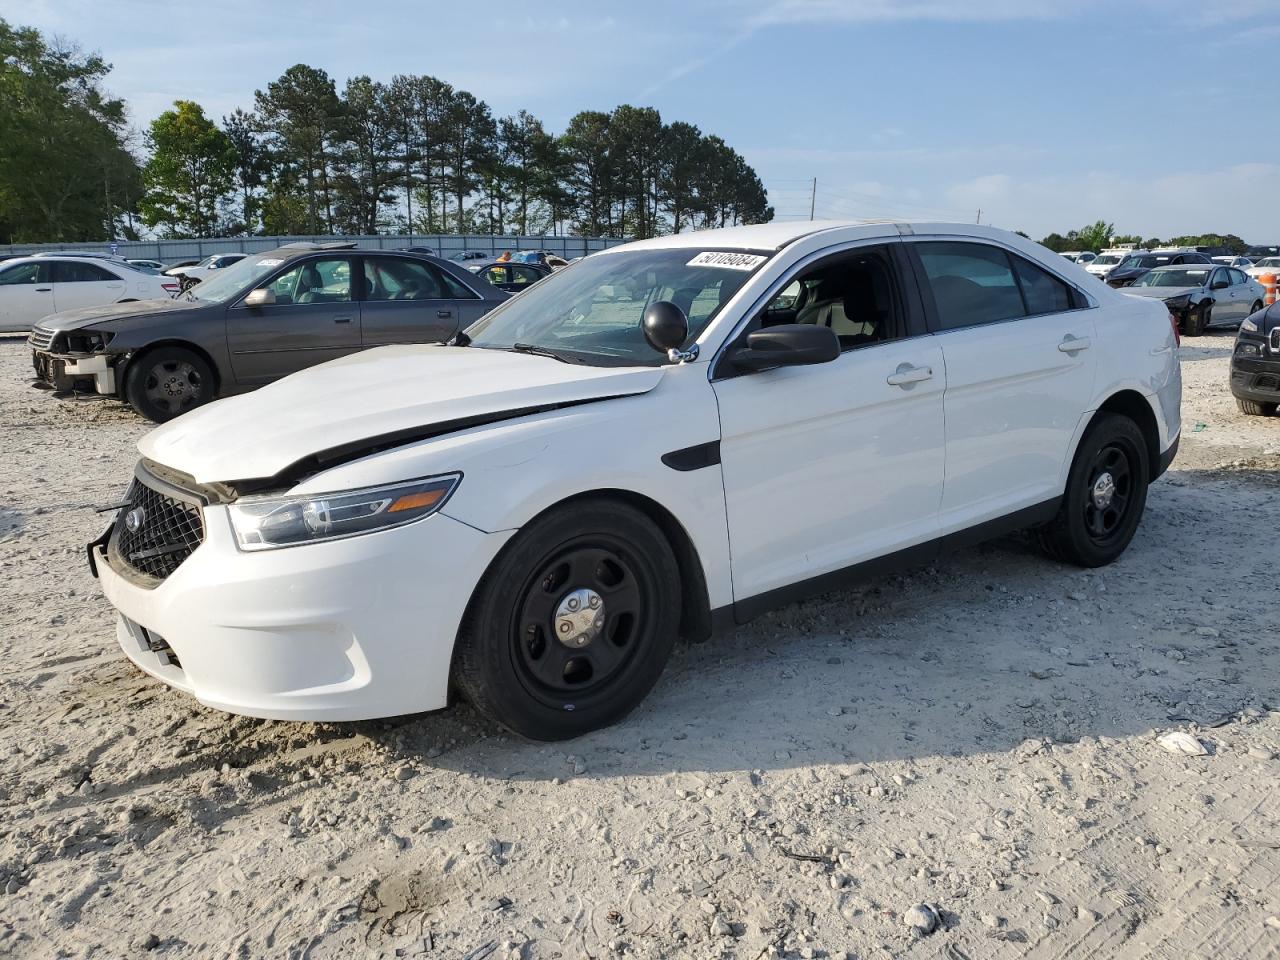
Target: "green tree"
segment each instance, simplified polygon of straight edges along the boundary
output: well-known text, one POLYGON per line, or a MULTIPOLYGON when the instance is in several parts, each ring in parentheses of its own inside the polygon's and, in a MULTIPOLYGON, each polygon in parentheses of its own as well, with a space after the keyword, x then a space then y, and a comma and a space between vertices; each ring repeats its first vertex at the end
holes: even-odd
POLYGON ((270 170, 269 158, 258 137, 259 122, 255 116, 237 108, 230 116, 223 118, 223 128, 235 149, 235 172, 236 188, 240 196, 240 220, 239 231, 252 235, 257 232, 260 221, 261 198, 259 193, 270 170))
POLYGON ((331 142, 341 123, 341 106, 333 81, 325 71, 303 64, 291 66, 279 79, 268 84, 267 91, 255 91, 256 112, 273 154, 273 163, 289 170, 291 179, 306 198, 309 232, 315 234, 332 231, 333 211, 330 181, 332 170, 331 142))
POLYGON ((586 235, 599 236, 612 226, 610 189, 612 157, 610 152, 609 115, 599 111, 583 111, 572 117, 560 141, 567 165, 566 186, 574 202, 577 228, 586 235))
POLYGON ((160 227, 169 237, 203 237, 219 235, 220 208, 235 184, 236 150, 231 138, 208 119, 198 103, 180 100, 174 103, 174 108, 161 114, 151 123, 147 139, 151 155, 142 173, 147 192, 140 205, 143 222, 151 228, 160 227))
POLYGON ((47 42, 35 28, 14 27, 0 18, 0 242, 34 242, 104 240, 126 232, 141 189, 140 173, 126 142, 125 104, 104 92, 102 82, 111 67, 102 58, 56 42, 47 42))
POLYGON ((1076 249, 1098 252, 1110 245, 1112 237, 1115 231, 1114 225, 1103 220, 1099 220, 1090 225, 1072 232, 1079 245, 1076 249))
POLYGON ((336 148, 338 174, 335 182, 337 224, 339 231, 370 235, 377 233, 382 220, 382 209, 392 198, 392 189, 401 178, 396 155, 399 131, 388 87, 365 76, 349 79, 343 92, 341 117, 336 148))

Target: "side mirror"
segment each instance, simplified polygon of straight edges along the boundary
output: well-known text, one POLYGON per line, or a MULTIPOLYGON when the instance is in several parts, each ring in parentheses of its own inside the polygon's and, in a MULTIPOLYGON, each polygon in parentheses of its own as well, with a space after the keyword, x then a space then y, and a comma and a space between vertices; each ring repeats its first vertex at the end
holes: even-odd
POLYGON ((1229 287, 1229 282, 1224 280, 1219 280, 1211 283, 1211 289, 1217 290, 1218 289, 1224 289, 1229 287))
POLYGON ((820 364, 835 360, 841 353, 840 340, 831 328, 809 324, 782 324, 755 331, 748 336, 746 346, 734 350, 729 357, 733 365, 744 370, 762 370, 785 366, 820 364))
POLYGON ((657 301, 650 304, 645 310, 642 316, 641 325, 647 343, 658 352, 665 354, 682 346, 689 334, 687 317, 679 306, 669 301, 657 301))
POLYGON ((276 296, 273 289, 267 287, 254 289, 245 297, 244 304, 248 307, 260 307, 276 304, 276 296))

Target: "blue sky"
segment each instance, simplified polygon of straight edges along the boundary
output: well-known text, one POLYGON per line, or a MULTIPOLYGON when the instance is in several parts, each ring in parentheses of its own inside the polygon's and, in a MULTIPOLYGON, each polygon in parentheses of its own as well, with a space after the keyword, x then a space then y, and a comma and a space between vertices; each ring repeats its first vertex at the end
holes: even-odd
POLYGON ((810 178, 817 177, 818 216, 975 219, 1041 236, 1106 217, 1120 232, 1162 236, 1209 231, 1236 232, 1251 242, 1280 242, 1280 124, 1269 79, 1280 56, 1280 0, 1235 0, 1185 5, 1147 0, 688 0, 684 2, 413 2, 407 0, 160 3, 143 0, 0 0, 0 15, 97 49, 114 65, 108 86, 129 101, 140 126, 178 97, 199 100, 215 118, 252 102, 252 94, 297 61, 323 68, 339 81, 362 72, 384 81, 399 72, 430 73, 481 96, 500 115, 527 108, 558 132, 574 112, 626 103, 657 106, 666 120, 683 119, 726 139, 758 169, 780 217, 808 217, 810 178))

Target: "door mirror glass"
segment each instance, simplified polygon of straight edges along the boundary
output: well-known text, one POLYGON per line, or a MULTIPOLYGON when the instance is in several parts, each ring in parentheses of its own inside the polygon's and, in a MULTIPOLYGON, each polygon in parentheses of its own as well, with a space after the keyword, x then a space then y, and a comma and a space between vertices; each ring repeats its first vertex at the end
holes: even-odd
POLYGON ((1211 289, 1217 290, 1226 288, 1230 285, 1228 281, 1224 279, 1216 279, 1211 285, 1211 289))
POLYGON ((811 324, 782 324, 754 331, 748 336, 746 346, 737 348, 729 357, 734 366, 746 370, 762 370, 785 366, 818 364, 832 361, 841 354, 840 340, 832 328, 811 324))
POLYGON ((258 288, 251 291, 245 298, 244 302, 247 307, 261 307, 274 304, 276 303, 276 295, 274 290, 270 288, 258 288))

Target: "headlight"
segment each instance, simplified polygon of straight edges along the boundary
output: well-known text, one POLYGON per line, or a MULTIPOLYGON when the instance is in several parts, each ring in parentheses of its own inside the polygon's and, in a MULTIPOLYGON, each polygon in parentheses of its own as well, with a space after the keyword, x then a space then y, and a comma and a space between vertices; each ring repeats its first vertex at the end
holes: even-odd
POLYGON ((66 351, 76 353, 88 353, 102 351, 113 337, 113 332, 89 330, 75 330, 66 334, 66 351))
POLYGON ((1251 319, 1245 319, 1241 324, 1239 330, 1243 332, 1258 332, 1258 325, 1251 319))
POLYGON ((340 539, 404 525, 429 516, 443 506, 461 479, 460 473, 399 484, 331 493, 256 499, 248 498, 232 503, 228 509, 240 550, 253 551, 340 539))
POLYGON ((1169 308, 1180 309, 1189 306, 1190 298, 1189 294, 1167 298, 1163 301, 1169 308))

